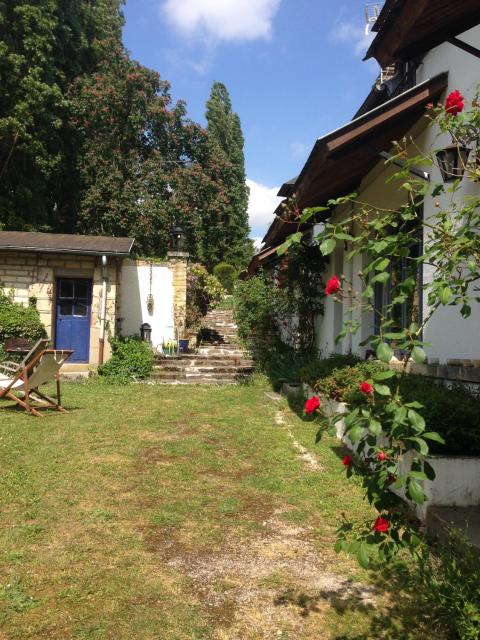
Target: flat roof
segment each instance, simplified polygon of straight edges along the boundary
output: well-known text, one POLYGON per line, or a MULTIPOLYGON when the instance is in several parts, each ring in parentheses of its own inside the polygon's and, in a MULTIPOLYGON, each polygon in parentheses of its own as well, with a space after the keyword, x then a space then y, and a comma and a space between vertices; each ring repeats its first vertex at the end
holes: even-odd
POLYGON ((102 236, 92 236, 68 234, 61 234, 34 232, 0 231, 0 250, 16 250, 53 253, 66 253, 84 255, 103 255, 121 257, 129 256, 134 242, 132 238, 102 236))

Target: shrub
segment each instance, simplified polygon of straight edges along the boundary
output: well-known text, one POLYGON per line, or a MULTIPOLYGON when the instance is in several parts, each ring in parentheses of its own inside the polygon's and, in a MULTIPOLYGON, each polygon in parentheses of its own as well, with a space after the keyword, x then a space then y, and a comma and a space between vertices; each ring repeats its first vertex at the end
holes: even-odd
POLYGON ((213 274, 218 280, 224 288, 228 293, 232 293, 236 279, 237 279, 238 273, 235 267, 225 262, 222 262, 215 266, 213 270, 213 274))
POLYGON ((153 351, 147 342, 143 341, 138 336, 111 338, 110 342, 112 349, 112 356, 107 362, 99 367, 98 372, 100 376, 104 377, 112 382, 121 383, 126 383, 147 378, 153 369, 154 361, 154 355, 153 351))
MULTIPOLYGON (((446 446, 431 440, 429 445, 431 453, 443 455, 480 455, 480 398, 459 385, 450 389, 426 376, 408 374, 400 380, 400 393, 404 402, 419 402, 423 407, 419 411, 426 421, 427 429, 439 433, 446 442, 446 446)), ((319 379, 314 386, 318 393, 346 403, 352 406, 358 406, 366 402, 365 396, 359 391, 359 384, 385 368, 379 362, 361 362, 354 366, 338 367, 325 377, 319 379)), ((393 390, 398 382, 396 377, 383 382, 393 390)))
POLYGON ((225 294, 225 289, 214 275, 209 274, 205 267, 198 264, 194 264, 188 267, 187 278, 187 300, 186 323, 189 330, 197 330, 199 326, 201 318, 207 314, 208 310, 215 307, 223 298, 225 294))
POLYGON ((356 404, 364 401, 364 396, 360 393, 359 388, 360 383, 369 378, 376 373, 383 370, 384 366, 376 362, 364 361, 352 366, 341 366, 336 368, 328 375, 322 378, 316 382, 315 387, 316 391, 333 399, 350 404, 356 404))
POLYGON ((313 388, 320 378, 330 375, 337 367, 352 366, 362 361, 356 354, 336 354, 334 353, 325 358, 322 358, 316 355, 312 357, 304 364, 300 368, 299 374, 302 381, 307 383, 313 388))
POLYGON ((46 337, 46 333, 38 312, 34 305, 31 304, 27 307, 19 303, 14 302, 13 297, 13 293, 6 294, 0 288, 0 344, 11 338, 22 338, 34 342, 41 338, 46 337))
POLYGON ((234 292, 234 314, 240 338, 245 341, 253 338, 256 342, 261 343, 266 334, 271 333, 274 328, 274 319, 276 308, 276 293, 273 283, 263 273, 244 281, 239 281, 234 292))
POLYGON ((435 613, 441 617, 441 621, 451 633, 450 637, 462 640, 477 640, 480 636, 480 559, 478 553, 467 540, 463 538, 460 534, 448 531, 445 540, 432 547, 425 546, 417 556, 419 570, 415 579, 421 583, 421 590, 435 606, 435 613))
POLYGON ((428 429, 438 432, 446 441, 446 445, 437 444, 434 440, 430 444, 430 451, 437 454, 480 455, 480 398, 459 385, 449 388, 440 383, 436 383, 431 379, 423 376, 410 374, 404 377, 401 383, 401 393, 405 402, 419 401, 424 407, 419 411, 425 419, 428 429))

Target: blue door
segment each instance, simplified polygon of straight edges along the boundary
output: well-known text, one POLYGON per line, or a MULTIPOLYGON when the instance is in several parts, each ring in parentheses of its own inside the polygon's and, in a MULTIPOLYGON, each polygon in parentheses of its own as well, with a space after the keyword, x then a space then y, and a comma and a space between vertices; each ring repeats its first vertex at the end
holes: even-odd
POLYGON ((69 362, 89 362, 90 330, 91 298, 92 286, 91 280, 65 278, 57 279, 56 322, 55 343, 56 349, 69 349, 74 351, 69 362))

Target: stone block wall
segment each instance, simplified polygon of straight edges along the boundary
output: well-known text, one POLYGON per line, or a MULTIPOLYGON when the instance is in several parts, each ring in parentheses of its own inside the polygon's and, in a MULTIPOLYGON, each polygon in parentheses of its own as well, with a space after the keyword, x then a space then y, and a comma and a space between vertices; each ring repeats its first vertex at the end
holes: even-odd
MULTIPOLYGON (((30 298, 34 297, 37 301, 37 308, 49 338, 54 342, 55 338, 55 315, 56 279, 60 277, 85 278, 93 281, 90 333, 90 350, 89 363, 94 364, 98 363, 102 288, 102 270, 100 257, 75 255, 58 253, 41 253, 22 251, 0 251, 0 285, 6 290, 13 290, 15 301, 27 305, 30 298)), ((108 262, 107 305, 107 335, 115 333, 116 300, 119 272, 119 267, 115 259, 109 258, 108 262)), ((105 346, 105 360, 109 355, 109 345, 107 340, 105 346)))

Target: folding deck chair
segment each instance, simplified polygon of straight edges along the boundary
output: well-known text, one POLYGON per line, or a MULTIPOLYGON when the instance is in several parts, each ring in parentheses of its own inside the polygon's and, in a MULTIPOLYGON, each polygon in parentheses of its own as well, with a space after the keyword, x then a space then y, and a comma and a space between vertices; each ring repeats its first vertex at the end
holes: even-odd
POLYGON ((39 339, 24 358, 21 362, 7 361, 0 362, 0 377, 11 377, 21 369, 25 367, 41 352, 48 348, 49 344, 49 339, 39 339))
POLYGON ((16 372, 11 372, 9 376, 0 373, 0 399, 8 399, 14 401, 32 415, 41 416, 40 409, 54 408, 63 413, 68 413, 61 405, 59 370, 66 360, 72 355, 73 351, 65 350, 43 349, 31 358, 25 366, 20 365, 16 372), (39 391, 39 386, 56 381, 57 393, 56 400, 39 391))

